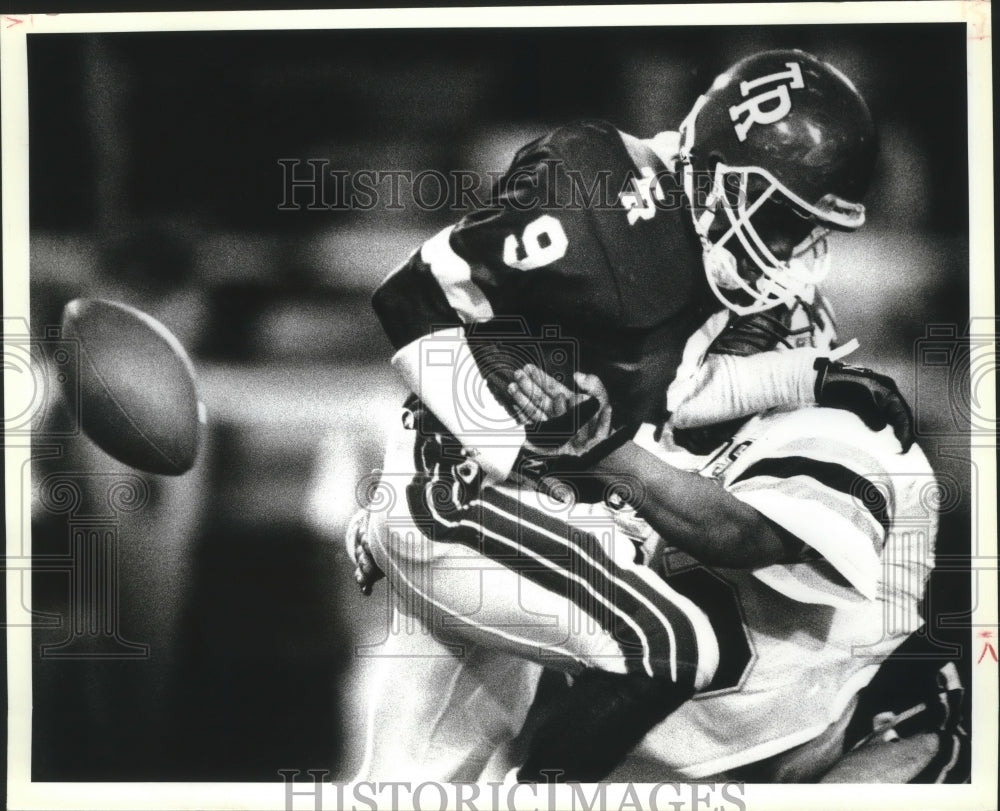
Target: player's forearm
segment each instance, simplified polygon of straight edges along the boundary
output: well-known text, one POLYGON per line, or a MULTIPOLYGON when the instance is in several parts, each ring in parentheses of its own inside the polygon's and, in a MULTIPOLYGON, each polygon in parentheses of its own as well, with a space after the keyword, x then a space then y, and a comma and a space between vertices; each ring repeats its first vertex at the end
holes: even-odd
POLYGON ((816 375, 813 365, 817 357, 824 353, 812 348, 802 348, 783 352, 768 352, 744 357, 732 355, 709 355, 682 400, 673 410, 672 420, 675 427, 691 428, 714 424, 759 413, 775 407, 793 408, 814 404, 816 375))
POLYGON ((465 334, 464 325, 489 319, 494 314, 484 294, 472 280, 470 265, 452 249, 450 242, 451 228, 447 228, 425 242, 421 248, 383 281, 373 295, 373 307, 386 333, 396 350, 392 363, 407 385, 483 467, 489 479, 496 481, 506 478, 524 440, 524 431, 491 393, 473 355, 465 334))
POLYGON ((500 481, 506 478, 513 466, 525 438, 524 430, 490 391, 479 369, 462 328, 443 329, 417 339, 399 350, 393 358, 393 364, 408 386, 463 445, 471 457, 483 467, 489 480, 500 481))
POLYGON ((642 481, 643 489, 633 505, 637 511, 668 543, 685 551, 704 564, 738 568, 752 568, 785 560, 789 557, 786 537, 756 510, 732 496, 714 481, 670 466, 630 441, 600 461, 593 468, 594 473, 609 484, 620 478, 642 481))

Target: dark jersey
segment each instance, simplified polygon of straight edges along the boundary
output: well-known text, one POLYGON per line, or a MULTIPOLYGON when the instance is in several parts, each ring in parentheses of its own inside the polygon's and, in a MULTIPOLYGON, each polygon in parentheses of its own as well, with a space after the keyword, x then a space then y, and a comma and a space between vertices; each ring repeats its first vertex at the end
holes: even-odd
POLYGON ((495 190, 492 204, 465 216, 457 225, 429 242, 383 282, 373 297, 374 308, 394 346, 398 349, 440 327, 464 324, 475 336, 502 330, 528 335, 509 339, 520 346, 541 344, 544 369, 562 378, 575 369, 598 375, 606 385, 617 422, 662 419, 666 387, 674 377, 686 339, 718 305, 705 282, 700 247, 691 225, 679 174, 670 170, 649 146, 601 121, 586 121, 563 127, 521 149, 495 190))

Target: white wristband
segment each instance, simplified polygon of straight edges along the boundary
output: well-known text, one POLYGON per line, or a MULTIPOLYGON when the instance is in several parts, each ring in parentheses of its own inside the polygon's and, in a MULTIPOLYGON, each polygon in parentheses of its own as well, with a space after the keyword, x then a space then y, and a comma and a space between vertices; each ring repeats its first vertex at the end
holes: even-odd
POLYGON ((470 456, 481 465, 488 481, 499 482, 509 475, 525 439, 525 431, 492 394, 483 378, 461 327, 454 327, 440 330, 417 339, 399 350, 391 361, 410 388, 462 444, 470 456))
POLYGON ((815 404, 814 388, 816 377, 813 365, 817 357, 826 356, 827 352, 809 347, 780 352, 772 351, 744 357, 728 355, 710 355, 705 358, 695 383, 687 397, 673 410, 672 419, 675 428, 691 428, 714 424, 759 413, 774 407, 795 407, 815 404))

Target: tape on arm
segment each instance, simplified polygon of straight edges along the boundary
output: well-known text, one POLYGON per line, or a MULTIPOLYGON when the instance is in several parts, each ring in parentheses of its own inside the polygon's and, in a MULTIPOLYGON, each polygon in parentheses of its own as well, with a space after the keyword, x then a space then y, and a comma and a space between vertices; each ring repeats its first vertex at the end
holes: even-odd
POLYGON ((783 351, 771 351, 749 356, 707 355, 692 380, 671 390, 672 395, 680 394, 683 399, 678 403, 668 403, 674 426, 681 428, 699 427, 759 413, 774 407, 797 407, 814 405, 816 373, 813 366, 815 359, 822 356, 837 360, 857 348, 857 342, 853 340, 833 351, 807 347, 783 351))
POLYGON ((460 442, 483 469, 488 481, 500 482, 510 474, 525 439, 524 430, 491 392, 477 365, 462 328, 453 327, 439 330, 417 339, 401 348, 393 357, 392 363, 409 387, 460 442))

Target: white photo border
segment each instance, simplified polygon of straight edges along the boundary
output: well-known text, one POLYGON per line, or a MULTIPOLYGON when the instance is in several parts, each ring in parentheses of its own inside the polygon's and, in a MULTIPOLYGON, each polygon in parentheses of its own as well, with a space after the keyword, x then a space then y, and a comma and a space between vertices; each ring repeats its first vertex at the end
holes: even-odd
MULTIPOLYGON (((154 31, 409 28, 770 25, 860 23, 965 23, 967 27, 970 181, 970 313, 973 318, 994 318, 991 3, 982 0, 975 2, 769 3, 708 5, 574 6, 571 14, 557 7, 449 8, 219 12, 154 12, 99 14, 11 14, 0 16, 0 45, 2 49, 3 286, 5 319, 28 319, 29 222, 27 37, 66 33, 154 31)), ((31 579, 15 566, 5 566, 8 691, 7 807, 14 809, 229 809, 278 809, 286 807, 286 786, 282 783, 37 783, 31 781, 31 626, 26 613, 31 603, 31 579)), ((998 690, 995 666, 992 673, 975 667, 971 688, 974 713, 972 784, 956 786, 747 785, 741 798, 748 809, 932 808, 967 809, 996 807, 998 690)), ((983 529, 980 539, 977 601, 970 624, 978 628, 997 627, 996 528, 996 437, 972 441, 972 462, 979 472, 979 491, 972 494, 973 509, 983 529)), ((5 441, 7 561, 30 558, 30 495, 20 490, 30 454, 29 442, 5 441)), ((632 806, 622 786, 609 786, 607 804, 632 806)), ((322 808, 336 808, 344 796, 327 784, 321 798, 322 808)), ((540 799, 519 791, 514 803, 535 808, 540 799)), ((568 807, 572 798, 560 786, 554 807, 568 807)), ((20 384, 5 367, 5 390, 8 394, 20 384)), ((995 401, 979 404, 980 413, 996 416, 995 401)), ((295 808, 313 807, 313 796, 296 797, 295 808)), ((10 416, 11 398, 5 395, 5 420, 10 416)))

